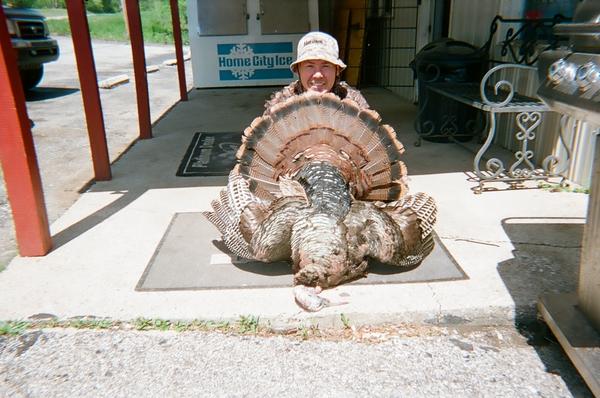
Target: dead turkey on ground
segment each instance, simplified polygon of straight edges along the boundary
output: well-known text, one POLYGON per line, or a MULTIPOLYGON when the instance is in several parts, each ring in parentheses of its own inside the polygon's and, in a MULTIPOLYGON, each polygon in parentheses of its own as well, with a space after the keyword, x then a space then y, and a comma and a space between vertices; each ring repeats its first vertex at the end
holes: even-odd
POLYGON ((213 211, 203 213, 219 230, 227 247, 238 256, 267 263, 291 259, 295 285, 308 287, 294 290, 297 302, 307 310, 318 310, 328 302, 315 295, 321 290, 364 276, 367 272, 369 259, 403 267, 414 266, 422 261, 433 249, 432 229, 437 212, 434 200, 423 192, 408 196, 405 182, 406 168, 400 157, 404 150, 391 126, 382 124, 378 113, 369 109, 361 109, 351 100, 342 100, 332 94, 308 93, 294 97, 273 107, 268 115, 256 118, 243 133, 242 144, 237 154, 238 163, 231 173, 227 187, 212 204, 213 211))

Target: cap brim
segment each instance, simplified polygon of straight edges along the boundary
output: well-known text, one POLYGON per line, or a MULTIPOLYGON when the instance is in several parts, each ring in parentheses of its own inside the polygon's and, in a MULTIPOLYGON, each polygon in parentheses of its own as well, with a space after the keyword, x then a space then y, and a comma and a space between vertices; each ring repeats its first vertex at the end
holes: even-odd
POLYGON ((297 73, 297 65, 301 63, 302 62, 310 60, 321 60, 329 62, 339 67, 340 68, 340 72, 342 71, 347 67, 345 63, 339 59, 333 59, 322 57, 303 57, 305 58, 300 58, 298 59, 290 65, 290 70, 291 68, 292 72, 297 73))

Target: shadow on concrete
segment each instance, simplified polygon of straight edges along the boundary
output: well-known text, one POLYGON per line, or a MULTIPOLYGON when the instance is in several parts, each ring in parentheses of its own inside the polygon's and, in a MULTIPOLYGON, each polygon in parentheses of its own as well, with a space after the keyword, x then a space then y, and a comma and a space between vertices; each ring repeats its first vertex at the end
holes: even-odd
POLYGON ((515 328, 527 339, 527 343, 535 348, 538 355, 546 367, 546 371, 561 376, 575 397, 592 397, 591 392, 585 387, 585 383, 571 363, 553 335, 537 315, 537 303, 540 295, 550 293, 568 293, 577 290, 581 245, 585 219, 558 218, 507 218, 502 221, 502 226, 514 247, 512 258, 498 264, 498 272, 515 303, 515 328))
POLYGON ((577 286, 581 245, 583 233, 583 223, 577 223, 578 219, 548 218, 508 218, 503 220, 502 226, 514 247, 512 259, 503 262, 498 265, 498 271, 515 302, 520 319, 535 319, 537 300, 541 294, 552 293, 567 293, 576 290, 577 286))
POLYGON ((108 219, 112 216, 132 203, 151 189, 178 188, 205 186, 222 186, 226 184, 226 177, 211 177, 207 178, 180 178, 172 184, 158 184, 147 187, 148 188, 123 189, 119 182, 114 186, 115 190, 103 188, 101 189, 90 188, 90 192, 100 192, 109 191, 112 193, 121 195, 119 198, 84 218, 57 233, 52 236, 53 245, 53 249, 58 248, 88 231, 108 219))
POLYGON ((41 101, 50 99, 57 98, 69 95, 79 92, 81 90, 74 88, 66 88, 44 87, 38 87, 31 90, 25 92, 26 101, 29 102, 41 101))

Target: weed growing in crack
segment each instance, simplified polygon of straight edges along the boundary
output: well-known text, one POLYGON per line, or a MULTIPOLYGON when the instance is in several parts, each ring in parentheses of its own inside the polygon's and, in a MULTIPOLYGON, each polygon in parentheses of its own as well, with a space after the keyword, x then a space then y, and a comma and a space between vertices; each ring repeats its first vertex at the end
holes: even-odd
POLYGON ((24 321, 0 321, 0 335, 19 335, 23 333, 28 327, 28 323, 24 321))
POLYGON ((251 315, 246 316, 242 315, 239 319, 237 323, 238 325, 238 329, 240 333, 250 333, 257 334, 259 327, 259 318, 251 315))
POLYGON ((341 313, 340 316, 341 321, 344 327, 344 328, 348 329, 351 328, 350 321, 348 317, 343 313, 341 313))

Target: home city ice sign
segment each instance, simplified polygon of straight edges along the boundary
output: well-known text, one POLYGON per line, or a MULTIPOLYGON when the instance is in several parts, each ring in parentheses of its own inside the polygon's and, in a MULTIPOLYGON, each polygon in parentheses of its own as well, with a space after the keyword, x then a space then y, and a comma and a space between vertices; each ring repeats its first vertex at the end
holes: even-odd
POLYGON ((228 44, 217 44, 219 80, 255 80, 278 79, 291 79, 293 75, 289 67, 293 60, 293 46, 292 42, 279 42, 275 43, 250 43, 228 44))

